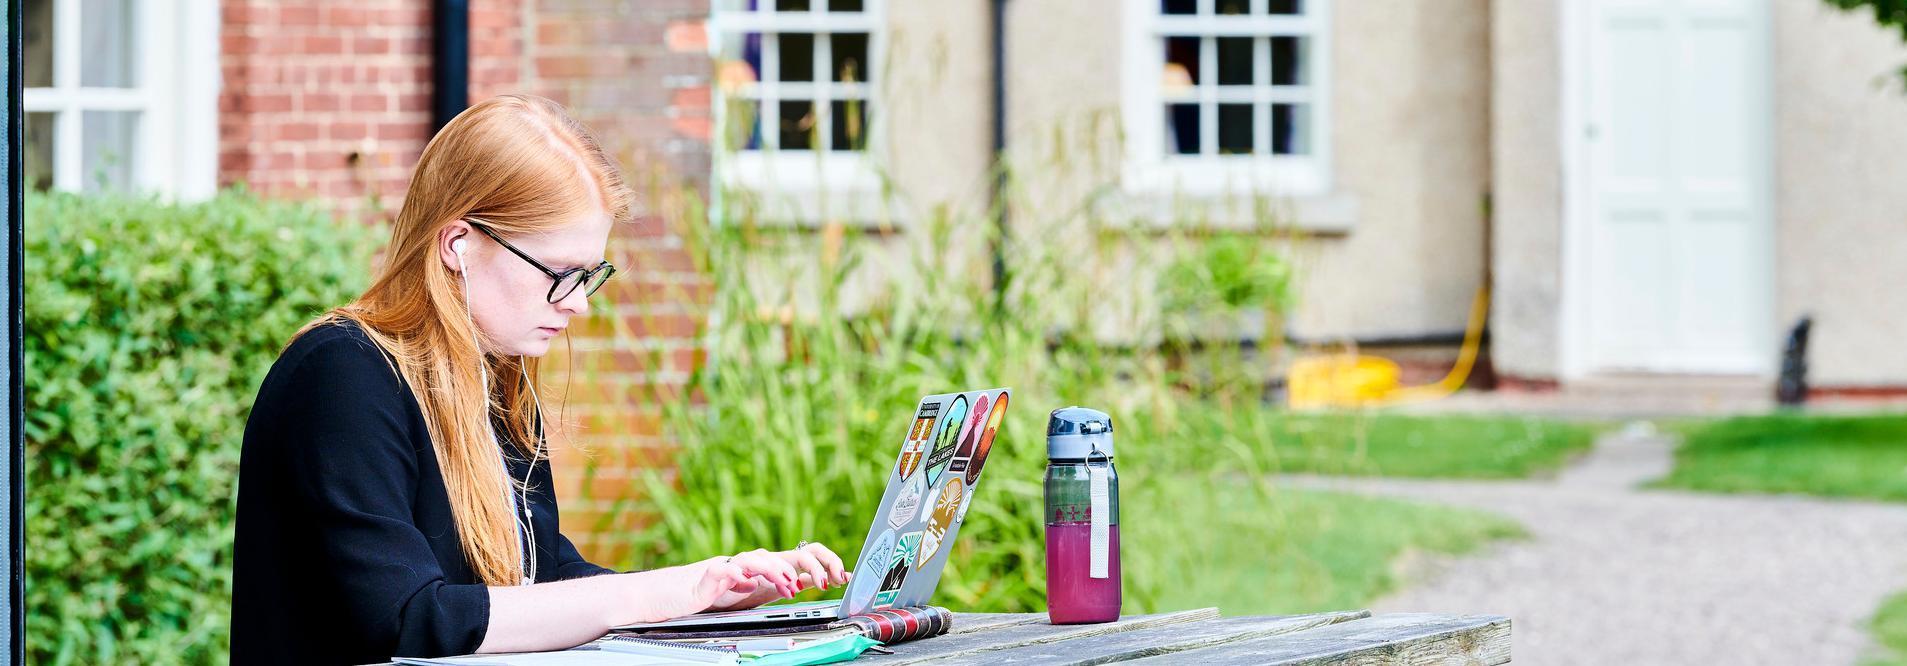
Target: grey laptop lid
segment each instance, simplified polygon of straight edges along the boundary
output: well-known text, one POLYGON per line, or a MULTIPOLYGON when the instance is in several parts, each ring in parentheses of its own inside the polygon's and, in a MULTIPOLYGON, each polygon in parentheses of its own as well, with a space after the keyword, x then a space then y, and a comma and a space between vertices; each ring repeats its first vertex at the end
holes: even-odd
POLYGON ((966 514, 1010 398, 1008 388, 924 396, 910 416, 897 460, 887 473, 887 483, 859 555, 846 563, 855 573, 842 600, 766 606, 750 610, 699 614, 666 621, 616 627, 633 630, 788 623, 845 617, 881 608, 915 606, 929 603, 951 551, 951 545, 966 514))
POLYGON ((843 599, 843 615, 853 615, 880 608, 924 605, 930 600, 949 556, 952 544, 969 506, 1009 400, 1010 390, 1002 388, 922 397, 912 418, 895 465, 890 469, 884 495, 853 567, 855 574, 843 599))

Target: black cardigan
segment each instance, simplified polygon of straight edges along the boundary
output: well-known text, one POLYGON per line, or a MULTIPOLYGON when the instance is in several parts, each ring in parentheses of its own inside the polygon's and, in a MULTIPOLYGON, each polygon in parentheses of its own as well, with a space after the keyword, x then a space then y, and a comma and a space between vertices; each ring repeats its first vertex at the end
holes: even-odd
MULTIPOLYGON (((418 402, 383 354, 354 323, 315 328, 292 343, 276 361, 261 387, 244 435, 237 506, 231 658, 233 663, 366 663, 401 656, 439 656, 474 652, 485 636, 490 612, 489 592, 468 567, 453 522, 447 492, 418 402)), ((560 531, 548 462, 539 462, 529 472, 539 582, 610 573, 584 560, 560 531)), ((514 454, 507 465, 513 477, 522 479, 528 466, 514 454)))

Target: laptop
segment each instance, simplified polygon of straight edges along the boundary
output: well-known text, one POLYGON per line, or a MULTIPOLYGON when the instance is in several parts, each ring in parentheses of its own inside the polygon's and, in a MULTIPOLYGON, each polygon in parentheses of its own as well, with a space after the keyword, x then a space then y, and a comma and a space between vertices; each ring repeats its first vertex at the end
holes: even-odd
POLYGON ((886 488, 868 530, 860 555, 847 565, 855 572, 842 599, 764 606, 748 610, 702 613, 666 621, 619 626, 618 630, 685 629, 802 624, 830 621, 885 608, 925 605, 930 599, 952 550, 951 545, 966 514, 1009 401, 1010 390, 1002 388, 925 396, 911 415, 898 458, 888 474, 886 488))

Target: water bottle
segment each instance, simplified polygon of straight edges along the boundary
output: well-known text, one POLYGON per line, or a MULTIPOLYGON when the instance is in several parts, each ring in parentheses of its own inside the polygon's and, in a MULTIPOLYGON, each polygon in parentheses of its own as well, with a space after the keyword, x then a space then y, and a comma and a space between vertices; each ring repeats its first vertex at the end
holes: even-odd
POLYGON ((1118 620, 1122 601, 1118 523, 1118 483, 1113 464, 1112 419, 1101 411, 1069 406, 1050 413, 1047 436, 1049 459, 1045 480, 1047 587, 1049 621, 1054 624, 1077 624, 1118 620))

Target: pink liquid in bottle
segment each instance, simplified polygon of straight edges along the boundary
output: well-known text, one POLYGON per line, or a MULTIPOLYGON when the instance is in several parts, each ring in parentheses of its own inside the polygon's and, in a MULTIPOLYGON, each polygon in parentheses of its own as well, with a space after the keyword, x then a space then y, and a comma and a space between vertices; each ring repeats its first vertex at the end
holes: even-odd
POLYGON ((1118 524, 1108 525, 1108 577, 1095 579, 1090 576, 1091 526, 1087 521, 1046 523, 1047 563, 1047 584, 1049 621, 1054 624, 1071 624, 1109 622, 1119 618, 1122 598, 1118 524))

